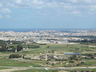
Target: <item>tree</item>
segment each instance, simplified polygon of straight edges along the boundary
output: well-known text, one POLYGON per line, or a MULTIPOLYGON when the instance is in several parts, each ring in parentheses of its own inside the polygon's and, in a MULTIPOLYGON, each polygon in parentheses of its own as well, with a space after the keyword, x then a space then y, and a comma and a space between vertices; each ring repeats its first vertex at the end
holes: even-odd
POLYGON ((50 48, 50 46, 47 46, 47 48, 50 48))
POLYGON ((23 49, 22 45, 17 45, 17 52, 22 50, 23 49))
POLYGON ((11 58, 21 58, 22 56, 18 54, 12 54, 8 57, 11 58))
POLYGON ((36 44, 31 44, 33 45, 28 45, 28 48, 40 48, 40 45, 36 44))
POLYGON ((7 50, 6 46, 4 45, 2 45, 0 49, 0 52, 6 52, 7 50))

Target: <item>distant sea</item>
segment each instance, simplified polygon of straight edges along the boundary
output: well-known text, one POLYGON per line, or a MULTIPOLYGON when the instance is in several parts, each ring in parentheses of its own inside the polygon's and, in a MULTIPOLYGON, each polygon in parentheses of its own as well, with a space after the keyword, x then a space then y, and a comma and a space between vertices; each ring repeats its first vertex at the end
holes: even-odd
POLYGON ((21 32, 27 32, 34 31, 47 30, 52 30, 61 31, 65 31, 78 30, 96 30, 96 29, 80 29, 76 28, 78 29, 74 28, 75 29, 69 28, 71 29, 66 28, 62 29, 58 28, 43 28, 39 29, 41 28, 35 29, 31 28, 33 29, 0 29, 0 32, 3 31, 5 32, 8 31, 21 32))

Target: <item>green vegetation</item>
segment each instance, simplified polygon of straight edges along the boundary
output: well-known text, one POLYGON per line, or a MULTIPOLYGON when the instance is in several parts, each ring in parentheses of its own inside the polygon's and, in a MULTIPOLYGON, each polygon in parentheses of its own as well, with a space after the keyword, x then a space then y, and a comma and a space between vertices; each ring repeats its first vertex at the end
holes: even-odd
MULTIPOLYGON (((4 41, 0 41, 0 66, 4 66, 21 67, 31 67, 29 66, 38 67, 80 67, 84 66, 82 67, 92 66, 96 66, 96 48, 95 44, 92 48, 92 45, 80 44, 37 44, 33 43, 27 44, 23 42, 18 42, 20 43, 16 42, 4 41), (80 53, 80 55, 64 55, 64 53, 80 53)), ((27 72, 33 71, 34 72, 38 72, 38 70, 27 70, 27 72)), ((42 70, 40 71, 43 72, 47 72, 43 70, 42 70)), ((55 71, 46 71, 48 72, 53 72, 55 71)), ((26 72, 24 71, 19 71, 22 72, 26 72)), ((95 68, 94 71, 95 72, 95 68)))
POLYGON ((96 69, 76 69, 78 70, 74 69, 76 70, 72 70, 69 72, 96 72, 96 69))
POLYGON ((0 66, 11 66, 15 67, 13 66, 18 67, 26 67, 30 66, 39 67, 39 65, 35 64, 36 63, 33 63, 37 61, 29 62, 25 62, 20 60, 20 61, 9 59, 0 59, 0 66))
POLYGON ((21 58, 22 56, 23 55, 16 54, 12 54, 8 57, 11 59, 12 58, 21 58))
POLYGON ((8 68, 2 67, 0 67, 0 70, 6 69, 8 68))
POLYGON ((35 70, 31 69, 33 70, 28 69, 30 70, 26 70, 18 71, 13 71, 16 72, 59 72, 55 70, 47 70, 49 71, 45 70, 35 70))

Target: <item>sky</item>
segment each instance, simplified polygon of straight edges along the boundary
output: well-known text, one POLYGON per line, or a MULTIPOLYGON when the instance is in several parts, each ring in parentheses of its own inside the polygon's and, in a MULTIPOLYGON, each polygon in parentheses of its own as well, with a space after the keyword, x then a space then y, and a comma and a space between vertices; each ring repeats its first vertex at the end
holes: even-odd
POLYGON ((60 29, 69 28, 67 29, 72 28, 77 28, 82 29, 86 28, 90 29, 88 28, 95 29, 96 27, 96 0, 0 0, 0 29, 24 29, 41 28, 45 28, 43 29, 48 28, 54 29, 56 28, 60 29))

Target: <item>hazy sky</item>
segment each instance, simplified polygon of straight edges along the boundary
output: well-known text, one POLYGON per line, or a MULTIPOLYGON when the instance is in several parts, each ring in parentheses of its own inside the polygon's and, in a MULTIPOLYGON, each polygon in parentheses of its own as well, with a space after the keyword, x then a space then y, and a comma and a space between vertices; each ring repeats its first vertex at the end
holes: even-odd
POLYGON ((34 28, 96 28, 96 0, 0 0, 0 29, 3 28, 16 28, 14 29, 19 28, 28 28, 26 29, 31 28, 29 29, 34 28))

